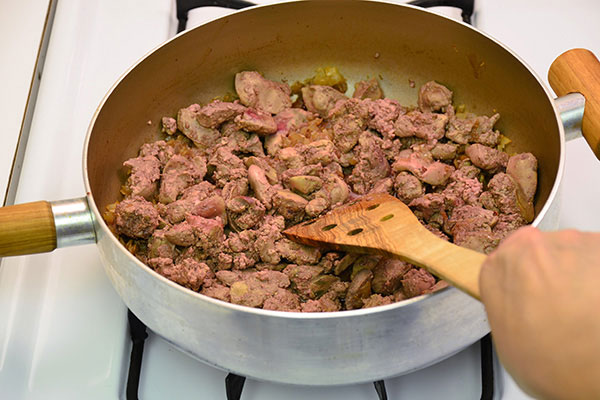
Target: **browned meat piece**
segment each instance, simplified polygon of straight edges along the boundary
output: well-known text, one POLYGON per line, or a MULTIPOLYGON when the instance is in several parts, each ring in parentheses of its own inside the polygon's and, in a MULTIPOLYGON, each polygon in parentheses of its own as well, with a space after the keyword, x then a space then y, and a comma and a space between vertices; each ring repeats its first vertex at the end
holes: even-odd
POLYGON ((426 170, 421 174, 420 179, 424 182, 433 186, 444 186, 452 174, 454 170, 452 166, 436 161, 427 166, 426 170))
POLYGON ((182 191, 204 177, 206 169, 203 170, 187 158, 181 155, 174 155, 167 163, 163 170, 159 194, 158 198, 161 203, 168 204, 175 201, 182 191))
POLYGON ((300 222, 304 217, 305 213, 305 209, 308 203, 308 201, 302 197, 288 190, 278 190, 273 198, 273 205, 278 214, 282 215, 290 225, 300 222))
POLYGON ((291 91, 288 85, 272 81, 264 78, 258 72, 252 71, 244 71, 235 75, 235 88, 242 104, 246 106, 255 108, 272 114, 276 114, 287 108, 290 108, 292 104, 290 96, 291 91))
POLYGON ((442 111, 452 103, 452 99, 453 93, 448 88, 433 81, 430 81, 421 86, 419 91, 418 102, 419 109, 423 112, 442 111))
POLYGON ((449 286, 451 286, 445 281, 441 280, 439 281, 429 289, 424 292, 426 293, 433 293, 443 289, 449 286))
POLYGON ((298 193, 305 195, 308 195, 315 191, 320 189, 323 185, 323 181, 319 178, 315 176, 305 175, 300 175, 298 176, 294 176, 288 179, 288 184, 290 188, 298 193))
POLYGON ((340 177, 332 174, 324 177, 324 183, 323 187, 320 191, 316 193, 316 197, 320 197, 326 199, 329 205, 332 207, 342 204, 348 199, 350 194, 350 190, 348 186, 344 180, 340 177))
POLYGON ((308 217, 313 218, 318 216, 328 209, 330 203, 325 199, 321 197, 310 200, 305 207, 305 212, 308 217))
POLYGON ((447 221, 444 227, 445 231, 453 235, 460 230, 473 231, 482 230, 491 231, 491 229, 498 221, 497 215, 493 211, 484 209, 482 207, 470 205, 465 205, 454 209, 450 217, 447 221))
POLYGON ((229 222, 232 228, 237 231, 240 231, 252 228, 261 223, 265 215, 265 206, 258 200, 254 198, 245 196, 239 196, 231 199, 226 202, 226 208, 229 222))
POLYGON ((406 204, 409 204, 413 200, 423 195, 424 193, 424 188, 419 179, 413 175, 408 172, 400 172, 396 177, 394 184, 394 188, 396 192, 396 196, 406 204))
POLYGON ((227 183, 247 177, 247 170, 242 160, 232 153, 231 149, 224 147, 219 147, 210 157, 207 166, 214 170, 212 177, 217 187, 223 188, 227 183))
POLYGON ((156 192, 158 187, 158 182, 160 178, 160 171, 161 163, 155 156, 140 156, 140 157, 129 159, 123 165, 132 169, 125 186, 130 190, 132 196, 142 196, 148 200, 152 198, 156 192))
POLYGON ((169 135, 173 135, 176 133, 177 127, 177 122, 174 118, 170 117, 162 117, 161 122, 161 131, 169 135))
POLYGON ((218 219, 209 219, 198 216, 191 215, 187 215, 186 220, 192 227, 197 240, 196 245, 205 250, 221 247, 224 241, 224 230, 223 223, 218 219))
POLYGON ((401 282, 403 275, 411 269, 411 265, 403 261, 397 259, 383 258, 377 264, 372 271, 373 272, 372 289, 373 292, 385 295, 391 295, 401 286, 401 282))
POLYGON ((410 112, 399 116, 395 123, 395 134, 399 137, 410 137, 414 136, 429 141, 444 138, 446 124, 448 120, 447 116, 443 114, 426 113, 422 113, 418 111, 412 111, 410 112))
POLYGON ((527 221, 519 214, 499 214, 498 219, 498 223, 494 227, 493 231, 496 238, 501 241, 505 238, 511 233, 516 230, 520 227, 527 224, 527 221))
POLYGON ((281 257, 295 264, 300 264, 305 265, 318 263, 321 257, 321 251, 317 248, 294 242, 284 238, 275 243, 276 248, 281 257))
POLYGON ((368 269, 361 269, 354 277, 349 285, 345 300, 346 309, 350 310, 360 308, 364 305, 364 300, 371 295, 371 284, 373 277, 373 272, 368 269))
POLYGON ((270 310, 280 311, 299 312, 301 309, 299 296, 287 290, 279 288, 273 296, 266 299, 263 304, 263 309, 270 310))
POLYGON ((134 238, 149 238, 152 234, 159 224, 160 218, 158 211, 154 208, 152 204, 140 196, 135 196, 124 200, 117 204, 115 211, 115 220, 117 232, 126 236, 134 238))
POLYGON ((252 156, 244 159, 244 163, 248 168, 253 165, 255 165, 261 169, 264 173, 267 180, 269 184, 274 185, 280 183, 279 170, 285 168, 270 157, 258 157, 252 156))
POLYGON ((231 129, 228 134, 227 138, 221 140, 221 143, 226 143, 226 146, 230 148, 233 153, 240 155, 246 155, 251 154, 255 156, 261 157, 265 155, 262 143, 258 134, 252 133, 237 129, 237 125, 234 121, 233 123, 225 123, 228 127, 234 125, 236 129, 231 129))
POLYGON ((259 256, 255 248, 256 232, 250 230, 246 230, 238 233, 234 232, 230 233, 224 244, 223 250, 226 252, 221 254, 219 269, 227 269, 232 268, 236 270, 244 270, 254 266, 259 260, 259 256))
POLYGON ((419 177, 427 170, 427 167, 431 164, 432 160, 426 157, 421 153, 412 151, 407 149, 400 152, 396 158, 395 162, 392 165, 392 170, 395 172, 407 171, 411 172, 414 176, 419 177))
POLYGON ((291 131, 297 130, 303 126, 307 125, 309 121, 314 120, 317 116, 313 113, 297 108, 287 108, 275 115, 274 118, 277 125, 277 133, 281 133, 287 135, 291 131))
POLYGON ((312 279, 309 285, 308 290, 308 297, 312 299, 317 299, 334 289, 335 286, 341 284, 341 280, 337 277, 329 274, 323 274, 325 275, 320 275, 312 279))
POLYGON ((445 204, 443 195, 439 193, 428 193, 415 199, 408 204, 413 210, 416 216, 430 223, 434 223, 441 226, 447 218, 444 207, 445 204))
POLYGON ((216 100, 198 109, 196 117, 200 125, 209 128, 216 128, 226 121, 233 120, 238 115, 243 113, 247 108, 236 102, 224 102, 216 100))
POLYGON ((525 196, 516 182, 512 179, 510 175, 503 173, 499 173, 490 179, 487 188, 491 196, 488 197, 488 200, 493 200, 493 205, 486 204, 486 207, 492 209, 497 208, 501 213, 508 214, 520 214, 528 223, 532 221, 534 216, 533 204, 525 198, 525 196))
POLYGON ((197 120, 197 114, 200 109, 199 104, 194 104, 188 107, 180 109, 177 115, 177 128, 198 147, 202 149, 207 149, 216 144, 222 134, 216 129, 203 127, 197 120))
POLYGON ((445 198, 445 202, 447 210, 452 210, 453 208, 462 206, 466 204, 471 205, 478 205, 480 196, 482 192, 483 186, 477 178, 471 178, 459 172, 452 174, 451 181, 442 192, 445 198))
POLYGON ((334 145, 331 141, 326 139, 322 139, 310 143, 306 145, 303 149, 303 154, 305 158, 307 164, 312 165, 320 164, 323 165, 327 165, 333 162, 337 162, 339 153, 334 145))
POLYGON ((377 181, 369 192, 370 193, 384 193, 393 194, 394 180, 390 177, 377 181))
POLYGON ((348 100, 338 101, 329 112, 330 123, 333 133, 333 141, 338 150, 342 153, 348 153, 357 144, 359 135, 363 132, 367 125, 368 115, 368 110, 365 102, 357 99, 346 99, 348 100))
POLYGON ((248 180, 256 198, 261 201, 267 210, 271 209, 272 205, 272 201, 277 191, 272 187, 267 178, 264 170, 256 165, 251 165, 248 169, 248 180))
POLYGON ((165 230, 161 229, 157 229, 148 240, 148 258, 165 258, 174 259, 177 255, 176 249, 174 244, 168 240, 165 236, 165 230))
POLYGON ((435 279, 427 270, 414 268, 406 272, 402 280, 403 291, 405 295, 409 298, 413 297, 418 296, 425 293, 435 285, 435 279))
POLYGON ((301 304, 301 312, 333 312, 341 310, 341 306, 340 302, 336 298, 332 298, 326 295, 316 300, 309 300, 301 304))
POLYGON ((369 114, 368 127, 378 131, 386 138, 393 139, 396 131, 395 122, 401 114, 405 114, 406 110, 397 101, 389 99, 381 99, 367 102, 368 112, 369 114))
POLYGON ((183 191, 179 200, 178 200, 167 205, 167 219, 174 224, 182 221, 188 213, 200 215, 207 218, 211 218, 217 215, 222 215, 222 211, 217 207, 222 203, 217 199, 204 203, 204 201, 214 196, 215 191, 215 187, 208 182, 204 181, 189 187, 183 191), (210 211, 212 206, 214 206, 214 213, 210 211), (221 212, 217 214, 220 210, 221 212))
POLYGON ((498 241, 492 233, 492 229, 498 220, 496 213, 478 206, 465 205, 465 206, 455 208, 444 226, 445 231, 452 235, 455 244, 475 250, 487 254, 497 246, 498 241))
POLYGON ((267 215, 264 219, 262 224, 256 232, 256 238, 254 241, 254 247, 256 250, 261 261, 268 264, 275 265, 279 263, 281 259, 281 256, 277 248, 276 242, 282 239, 281 231, 285 228, 285 222, 283 217, 267 215))
POLYGON ((473 164, 478 167, 490 171, 495 172, 506 167, 509 156, 505 153, 490 147, 479 144, 473 144, 468 146, 465 150, 466 155, 470 158, 473 164))
POLYGON ((277 124, 271 114, 257 109, 248 108, 241 114, 236 117, 235 121, 241 129, 250 132, 254 132, 262 136, 272 134, 277 131, 277 124))
POLYGON ((455 159, 457 155, 458 145, 453 143, 437 143, 431 150, 431 154, 434 159, 445 161, 450 161, 455 159))
POLYGON ((373 270, 377 264, 378 264, 382 257, 378 256, 363 254, 356 259, 352 265, 352 270, 350 276, 352 280, 360 271, 364 269, 373 270))
POLYGON ((247 281, 236 281, 231 285, 230 289, 231 303, 243 305, 250 307, 261 307, 268 296, 264 289, 258 286, 250 286, 247 281))
POLYGON ((379 294, 374 294, 367 298, 368 299, 363 300, 363 308, 369 308, 378 306, 391 304, 395 301, 392 296, 382 296, 379 294))
MULTIPOLYGON (((225 201, 229 200, 235 197, 248 195, 249 189, 249 182, 247 178, 239 178, 225 183, 222 190, 222 196, 225 201)), ((235 170, 241 173, 242 169, 235 170)))
POLYGON ((212 273, 209 267, 204 263, 199 262, 191 258, 187 258, 175 264, 174 265, 171 259, 153 259, 149 260, 149 264, 154 267, 157 272, 167 278, 177 283, 194 291, 198 291, 204 282, 205 278, 212 273))
POLYGON ((196 238, 194 234, 194 228, 186 221, 185 221, 171 227, 167 229, 164 235, 170 242, 176 245, 181 246, 191 246, 196 242, 196 238))
POLYGON ((460 144, 465 144, 475 142, 490 146, 494 146, 498 143, 499 133, 493 131, 493 127, 500 117, 500 114, 495 114, 491 117, 483 116, 477 116, 470 114, 463 118, 453 117, 449 119, 448 127, 446 137, 460 144))
POLYGON ((287 138, 290 133, 296 132, 308 126, 309 122, 317 118, 317 115, 299 108, 288 108, 275 115, 274 117, 277 127, 276 133, 265 137, 264 146, 268 154, 274 156, 284 147, 284 138, 287 138))
POLYGON ((506 169, 506 173, 513 178, 513 179, 518 185, 523 193, 524 197, 527 202, 532 202, 537 188, 537 159, 532 153, 520 153, 509 158, 506 169))
POLYGON ((211 218, 220 217, 224 222, 226 219, 225 206, 225 202, 223 198, 218 195, 214 195, 195 204, 191 210, 191 214, 199 216, 206 218, 211 218))
POLYGON ((205 285, 202 288, 200 292, 202 294, 219 300, 227 302, 231 302, 230 292, 230 288, 226 286, 215 283, 209 286, 205 285))
POLYGON ((327 117, 335 105, 337 101, 347 99, 345 95, 337 90, 329 86, 315 85, 310 85, 302 88, 301 90, 304 103, 308 111, 319 114, 322 117, 327 117))
POLYGON ((368 193, 373 187, 378 180, 385 178, 390 175, 390 166, 380 146, 380 139, 376 137, 371 133, 365 131, 359 138, 359 163, 355 166, 347 180, 352 186, 354 192, 360 194, 368 193))
POLYGON ((383 92, 376 78, 370 78, 372 79, 357 82, 355 85, 355 90, 353 94, 353 98, 363 99, 370 99, 375 100, 383 98, 383 92))
POLYGON ((452 166, 437 161, 433 163, 429 157, 420 152, 405 150, 400 153, 392 166, 392 170, 396 172, 405 171, 409 171, 423 182, 435 186, 444 185, 453 173, 454 169, 452 166))
POLYGON ((175 153, 174 146, 167 145, 166 141, 161 140, 151 143, 146 143, 141 146, 139 153, 139 157, 153 156, 157 158, 160 162, 163 167, 168 161, 175 153))
POLYGON ((299 294, 302 299, 311 299, 311 293, 310 286, 313 280, 322 273, 322 267, 311 265, 301 265, 289 264, 282 272, 287 275, 291 283, 292 288, 299 294))

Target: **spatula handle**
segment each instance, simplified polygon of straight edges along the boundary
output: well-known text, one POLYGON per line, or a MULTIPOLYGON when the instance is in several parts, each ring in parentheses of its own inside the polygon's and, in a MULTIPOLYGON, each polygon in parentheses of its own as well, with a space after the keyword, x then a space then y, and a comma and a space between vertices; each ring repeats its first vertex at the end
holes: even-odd
POLYGON ((419 251, 409 252, 404 248, 401 254, 396 253, 404 259, 425 269, 478 300, 481 300, 479 288, 479 276, 482 264, 486 258, 484 254, 465 248, 458 246, 436 237, 434 238, 429 237, 427 240, 427 249, 425 252, 422 247, 419 251), (411 255, 410 258, 402 256, 402 254, 418 254, 418 256, 411 255))

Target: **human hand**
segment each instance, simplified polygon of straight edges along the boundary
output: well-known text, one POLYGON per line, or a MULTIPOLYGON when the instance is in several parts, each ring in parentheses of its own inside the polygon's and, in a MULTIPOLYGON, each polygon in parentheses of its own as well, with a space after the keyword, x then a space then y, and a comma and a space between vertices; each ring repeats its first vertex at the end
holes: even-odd
POLYGON ((534 396, 547 399, 600 399, 600 234, 572 231, 548 232, 544 233, 532 227, 524 227, 512 234, 490 255, 483 265, 480 277, 480 287, 482 300, 486 308, 493 337, 500 359, 505 367, 522 389, 534 396))

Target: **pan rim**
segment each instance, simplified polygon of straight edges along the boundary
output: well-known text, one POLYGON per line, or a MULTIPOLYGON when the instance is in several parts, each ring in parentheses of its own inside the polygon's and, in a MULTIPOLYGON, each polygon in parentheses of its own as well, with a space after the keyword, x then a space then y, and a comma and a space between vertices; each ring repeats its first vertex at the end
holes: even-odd
MULTIPOLYGON (((216 306, 225 307, 231 311, 255 314, 260 316, 293 320, 350 318, 357 317, 367 314, 371 315, 409 307, 414 304, 445 293, 455 292, 463 294, 457 289, 450 286, 435 292, 418 296, 390 304, 369 308, 329 312, 296 312, 267 310, 235 304, 213 298, 186 288, 164 277, 143 263, 127 250, 110 229, 102 217, 102 213, 98 209, 93 196, 88 171, 88 159, 90 142, 96 121, 104 105, 121 82, 140 64, 150 57, 159 49, 166 46, 180 37, 204 26, 240 13, 247 13, 260 8, 280 7, 291 4, 300 3, 329 3, 337 0, 291 0, 270 4, 262 4, 235 11, 225 16, 204 23, 195 28, 180 33, 153 48, 127 69, 123 73, 114 83, 97 106, 88 126, 84 143, 83 160, 83 174, 86 196, 95 221, 96 229, 100 228, 117 248, 126 254, 127 258, 154 278, 187 296, 191 296, 196 301, 206 301, 216 306)), ((565 134, 558 110, 551 92, 533 69, 515 52, 498 40, 470 25, 438 13, 412 5, 396 3, 390 0, 352 0, 358 3, 379 3, 397 7, 403 7, 408 8, 432 15, 443 20, 447 20, 471 30, 507 52, 525 68, 543 90, 554 112, 559 132, 559 159, 554 183, 542 208, 531 224, 535 228, 546 215, 559 191, 564 173, 565 153, 565 134)))

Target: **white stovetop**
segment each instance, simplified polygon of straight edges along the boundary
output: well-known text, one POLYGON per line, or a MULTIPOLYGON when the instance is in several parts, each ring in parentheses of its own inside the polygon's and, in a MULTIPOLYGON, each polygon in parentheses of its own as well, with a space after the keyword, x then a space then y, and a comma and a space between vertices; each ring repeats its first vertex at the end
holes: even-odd
MULTIPOLYGON (((3 397, 19 399, 108 399, 122 397, 129 344, 125 327, 125 308, 105 277, 95 246, 59 250, 51 254, 4 259, 0 267, 0 392, 3 397)), ((45 199, 52 200, 83 196, 81 157, 84 135, 96 105, 119 75, 147 51, 171 36, 175 30, 174 6, 170 0, 96 0, 92 1, 60 0, 17 196, 17 202, 45 199)), ((554 57, 570 47, 588 47, 600 55, 600 29, 594 20, 600 13, 600 3, 594 0, 503 0, 478 0, 476 25, 511 47, 545 79, 548 67, 554 57)), ((145 351, 140 399, 176 398, 189 389, 200 399, 225 398, 223 383, 225 373, 207 367, 182 355, 152 335, 145 351), (180 366, 175 373, 160 368, 173 362, 180 366)), ((567 158, 561 226, 600 231, 600 213, 592 214, 600 200, 600 188, 589 184, 590 178, 600 173, 600 165, 580 138, 567 145, 567 158)), ((419 398, 418 385, 445 384, 454 389, 444 393, 446 399, 478 398, 479 389, 463 384, 480 373, 477 365, 456 370, 442 362, 420 374, 386 381, 390 398, 419 398)), ((248 381, 242 399, 280 399, 337 398, 346 400, 376 398, 372 385, 354 385, 337 388, 301 388, 248 381)), ((526 399, 508 379, 502 398, 508 400, 526 399)), ((461 358, 476 357, 477 349, 473 346, 455 357, 461 358)), ((15 36, 6 24, 0 24, 2 37, 15 36)), ((23 95, 18 88, 12 92, 0 91, 0 97, 23 95)), ((12 132, 2 131, 3 139, 12 140, 12 132)), ((2 52, 6 55, 4 42, 0 42, 2 52)))

